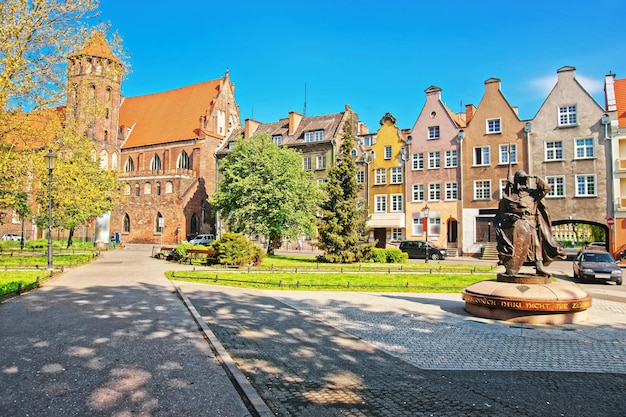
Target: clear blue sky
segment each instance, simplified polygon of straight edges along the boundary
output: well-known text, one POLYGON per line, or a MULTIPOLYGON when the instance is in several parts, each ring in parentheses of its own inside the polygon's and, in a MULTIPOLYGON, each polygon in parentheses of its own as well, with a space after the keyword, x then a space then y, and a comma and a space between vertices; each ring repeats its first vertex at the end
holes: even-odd
POLYGON ((242 119, 253 118, 265 124, 287 116, 290 111, 303 112, 306 86, 306 112, 308 116, 341 112, 348 103, 373 132, 382 116, 388 111, 396 117, 399 128, 412 128, 425 101, 425 89, 432 85, 442 88, 442 100, 456 113, 467 104, 478 105, 484 92, 484 81, 493 76, 502 80, 501 88, 510 105, 518 106, 521 119, 533 118, 556 81, 556 70, 564 66, 575 66, 577 78, 602 107, 604 76, 612 71, 619 78, 626 78, 626 43, 621 23, 626 14, 626 2, 572 0, 568 2, 538 1, 451 1, 423 2, 418 0, 390 1, 265 1, 253 0, 205 1, 199 0, 163 1, 101 0, 101 18, 119 32, 130 55, 133 71, 123 83, 123 94, 128 97, 159 92, 221 77, 229 69, 242 119))

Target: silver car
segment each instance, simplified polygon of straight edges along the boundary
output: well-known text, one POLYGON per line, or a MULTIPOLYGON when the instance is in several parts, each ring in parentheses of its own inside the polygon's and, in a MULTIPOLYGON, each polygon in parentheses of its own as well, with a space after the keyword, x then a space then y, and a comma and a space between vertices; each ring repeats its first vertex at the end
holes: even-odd
POLYGON ((623 274, 620 267, 608 252, 601 250, 582 250, 577 255, 573 263, 573 271, 574 279, 581 282, 601 281, 602 282, 614 282, 618 285, 622 285, 623 279, 623 274))

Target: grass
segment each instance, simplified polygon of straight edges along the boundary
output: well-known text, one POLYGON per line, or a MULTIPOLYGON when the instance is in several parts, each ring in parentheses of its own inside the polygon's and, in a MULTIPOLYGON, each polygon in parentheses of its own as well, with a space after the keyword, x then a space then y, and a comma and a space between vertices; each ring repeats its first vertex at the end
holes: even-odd
POLYGON ((0 271, 0 295, 17 290, 20 283, 25 289, 36 283, 37 279, 41 279, 49 277, 49 271, 45 270, 40 270, 38 271, 0 271))
POLYGON ((325 290, 342 291, 411 292, 459 292, 464 288, 476 282, 495 278, 495 266, 487 265, 471 265, 411 262, 402 264, 382 264, 370 263, 342 265, 319 263, 311 257, 276 255, 265 258, 259 267, 224 270, 219 266, 203 270, 168 272, 168 278, 177 280, 258 289, 281 289, 315 291, 325 290))
MULTIPOLYGON (((35 254, 22 254, 18 255, 14 254, 10 256, 0 256, 0 268, 35 268, 39 267, 43 268, 47 268, 47 255, 35 254)), ((95 254, 91 253, 87 253, 85 254, 53 254, 53 266, 56 268, 77 266, 87 263, 94 258, 95 254)))

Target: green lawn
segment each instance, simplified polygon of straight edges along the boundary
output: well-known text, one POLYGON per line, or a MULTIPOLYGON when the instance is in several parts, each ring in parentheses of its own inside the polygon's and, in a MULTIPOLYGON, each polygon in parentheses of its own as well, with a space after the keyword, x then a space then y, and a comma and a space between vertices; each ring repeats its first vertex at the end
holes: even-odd
POLYGON ((495 266, 412 262, 397 264, 366 263, 343 265, 319 263, 312 257, 275 255, 264 259, 260 267, 244 267, 225 270, 222 265, 203 270, 168 272, 168 278, 176 280, 198 282, 209 284, 262 289, 281 289, 315 291, 323 290, 344 291, 435 292, 459 292, 465 287, 479 281, 495 279, 495 266))
POLYGON ((41 270, 37 271, 0 271, 0 296, 5 293, 16 291, 20 283, 25 289, 31 286, 39 279, 44 279, 49 277, 49 271, 45 270, 41 270))

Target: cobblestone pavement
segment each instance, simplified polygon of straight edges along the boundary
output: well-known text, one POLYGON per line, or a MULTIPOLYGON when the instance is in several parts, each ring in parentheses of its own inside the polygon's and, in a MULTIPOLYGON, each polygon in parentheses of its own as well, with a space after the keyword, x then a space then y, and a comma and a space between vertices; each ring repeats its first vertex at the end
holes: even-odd
POLYGON ((626 305, 606 300, 595 300, 586 324, 555 326, 515 325, 472 317, 465 313, 459 295, 334 293, 247 290, 188 283, 178 283, 199 313, 273 412, 280 416, 609 416, 626 415, 626 400, 623 389, 626 384, 626 305))

